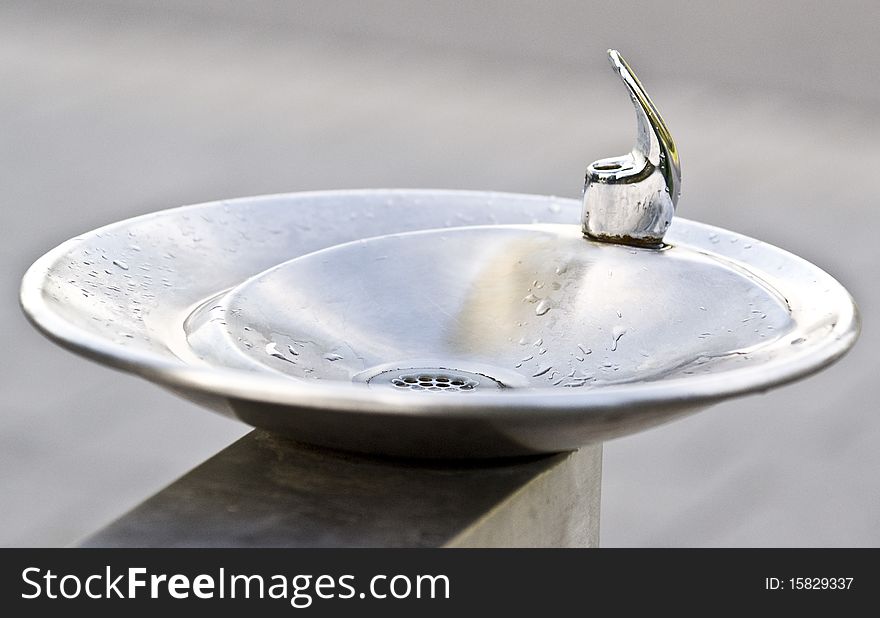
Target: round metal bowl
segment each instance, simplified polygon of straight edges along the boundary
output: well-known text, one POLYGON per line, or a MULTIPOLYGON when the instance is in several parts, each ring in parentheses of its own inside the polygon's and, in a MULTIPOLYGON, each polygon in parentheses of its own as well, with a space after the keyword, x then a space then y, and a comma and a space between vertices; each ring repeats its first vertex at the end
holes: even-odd
POLYGON ((40 258, 24 276, 20 300, 29 319, 53 341, 94 360, 141 376, 201 404, 246 422, 314 444, 380 454, 427 457, 493 457, 560 451, 644 429, 731 397, 764 390, 808 375, 836 360, 853 345, 859 330, 857 309, 847 291, 824 271, 782 249, 724 230, 676 217, 666 236, 666 250, 635 248, 583 240, 577 226, 581 203, 547 196, 428 190, 365 190, 304 193, 239 199, 177 208, 123 221, 72 239, 40 258))

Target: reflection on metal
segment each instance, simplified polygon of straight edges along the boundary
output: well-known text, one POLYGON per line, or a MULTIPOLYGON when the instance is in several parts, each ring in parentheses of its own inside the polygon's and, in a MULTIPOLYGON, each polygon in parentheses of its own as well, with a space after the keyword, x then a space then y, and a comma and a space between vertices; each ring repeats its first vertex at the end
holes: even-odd
POLYGON ((638 132, 635 146, 629 154, 595 161, 587 168, 583 201, 583 231, 588 237, 599 240, 641 246, 660 246, 673 217, 680 192, 681 176, 679 156, 668 128, 638 79, 623 57, 616 50, 609 50, 608 54, 612 66, 626 86, 636 111, 638 132))

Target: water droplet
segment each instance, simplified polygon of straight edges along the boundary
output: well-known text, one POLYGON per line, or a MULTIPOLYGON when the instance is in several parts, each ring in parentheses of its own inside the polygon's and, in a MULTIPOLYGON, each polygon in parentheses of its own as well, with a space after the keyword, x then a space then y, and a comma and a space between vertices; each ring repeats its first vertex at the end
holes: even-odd
POLYGON ((556 275, 561 275, 565 273, 566 272, 568 268, 568 264, 562 264, 558 266, 557 266, 555 270, 556 275))
POLYGON ((545 298, 539 303, 535 309, 535 314, 538 316, 542 316, 546 314, 551 310, 552 306, 551 302, 545 298))
POLYGON ((615 326, 612 332, 612 340, 611 351, 617 351, 618 343, 622 336, 626 333, 626 329, 618 326, 615 326))
POLYGON ((533 345, 536 347, 540 347, 543 343, 543 338, 539 338, 533 342, 533 345))
MULTIPOLYGON (((278 351, 275 342, 269 342, 265 347, 265 352, 270 356, 293 364, 295 362, 288 358, 278 351)), ((247 348, 252 347, 246 342, 244 342, 247 348)))
POLYGON ((553 367, 549 365, 541 368, 539 368, 537 372, 533 374, 533 377, 539 377, 549 372, 552 368, 553 367))
POLYGON ((529 294, 523 298, 523 302, 534 303, 538 302, 540 299, 536 296, 535 295, 530 293, 531 294, 529 294))
POLYGON ((799 337, 791 342, 791 345, 796 345, 804 343, 806 340, 805 338, 801 337, 799 337))
POLYGON ((287 347, 288 351, 291 355, 295 356, 299 355, 299 352, 294 349, 293 346, 289 345, 287 347))
POLYGON ((337 353, 331 352, 324 355, 323 358, 328 361, 333 362, 340 360, 341 360, 345 357, 337 353))
POLYGON ((533 287, 536 289, 541 289, 545 286, 543 282, 539 280, 535 280, 533 283, 533 287))
POLYGON ((582 345, 578 343, 578 347, 580 350, 584 355, 588 355, 592 353, 592 351, 590 348, 586 348, 582 345))
POLYGON ((120 260, 113 260, 113 264, 123 270, 127 270, 130 268, 129 267, 124 261, 120 260))

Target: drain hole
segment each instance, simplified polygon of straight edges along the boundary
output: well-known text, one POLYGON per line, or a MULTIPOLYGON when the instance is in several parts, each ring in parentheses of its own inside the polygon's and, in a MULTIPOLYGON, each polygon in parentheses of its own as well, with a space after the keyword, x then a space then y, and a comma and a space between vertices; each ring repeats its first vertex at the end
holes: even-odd
MULTIPOLYGON (((418 373, 420 374, 404 374, 393 377, 389 382, 395 387, 402 390, 424 390, 436 392, 449 392, 472 391, 481 384, 478 379, 460 375, 418 373)), ((498 386, 493 380, 493 386, 498 386)))
POLYGON ((386 365, 375 373, 366 370, 353 378, 355 382, 365 382, 373 387, 384 387, 402 391, 423 391, 437 393, 452 393, 469 392, 510 388, 509 384, 491 376, 492 368, 487 368, 486 373, 458 368, 448 365, 438 365, 433 367, 424 365, 399 365, 395 368, 391 365, 386 365))

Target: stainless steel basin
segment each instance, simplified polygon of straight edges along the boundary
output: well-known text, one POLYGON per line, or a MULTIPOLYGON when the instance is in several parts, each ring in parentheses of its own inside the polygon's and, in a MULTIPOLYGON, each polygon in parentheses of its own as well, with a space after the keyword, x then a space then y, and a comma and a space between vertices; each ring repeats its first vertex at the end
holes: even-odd
POLYGON ((530 225, 461 228, 386 236, 337 246, 279 265, 206 302, 185 324, 189 345, 199 358, 215 366, 269 372, 304 380, 359 382, 406 392, 497 394, 499 389, 596 388, 618 385, 654 384, 691 375, 704 375, 789 355, 796 339, 802 345, 818 317, 792 308, 781 294, 737 262, 682 246, 657 251, 584 240, 576 225, 530 225))
POLYGON ((565 450, 649 427, 733 396, 761 390, 813 373, 845 353, 858 335, 857 309, 844 289, 822 270, 780 249, 739 235, 677 217, 666 234, 664 251, 584 240, 577 225, 581 202, 553 197, 454 191, 376 190, 291 194, 211 203, 164 211, 118 223, 70 240, 36 262, 23 279, 22 306, 35 325, 57 342, 98 361, 143 376, 190 399, 251 424, 326 446, 395 455, 438 457, 490 457, 565 450))

